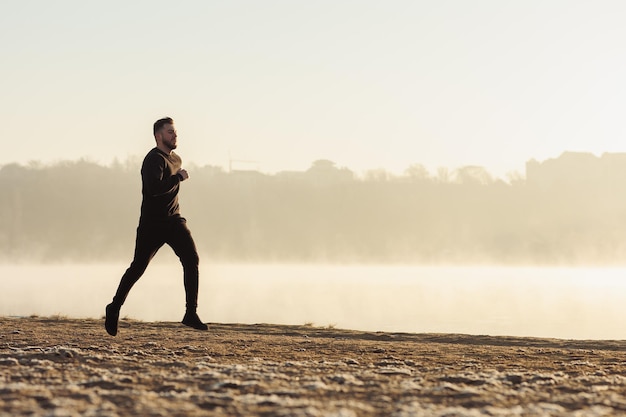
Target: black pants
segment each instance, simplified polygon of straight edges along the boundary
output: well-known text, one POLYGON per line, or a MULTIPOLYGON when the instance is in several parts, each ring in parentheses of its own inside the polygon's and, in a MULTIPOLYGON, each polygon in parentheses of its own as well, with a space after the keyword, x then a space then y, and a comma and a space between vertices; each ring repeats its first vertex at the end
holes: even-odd
POLYGON ((133 261, 122 277, 116 293, 113 299, 113 304, 119 307, 124 303, 128 294, 133 286, 144 273, 150 261, 164 244, 168 244, 179 258, 183 267, 184 275, 184 284, 186 295, 186 304, 187 310, 195 311, 197 306, 199 279, 199 258, 193 238, 184 218, 176 217, 164 222, 140 222, 137 231, 135 251, 133 261))

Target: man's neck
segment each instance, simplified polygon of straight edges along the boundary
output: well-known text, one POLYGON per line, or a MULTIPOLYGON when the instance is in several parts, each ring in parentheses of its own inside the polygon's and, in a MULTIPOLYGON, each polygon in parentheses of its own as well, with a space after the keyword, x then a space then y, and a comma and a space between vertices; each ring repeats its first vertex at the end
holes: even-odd
POLYGON ((162 145, 157 145, 157 148, 167 155, 169 156, 171 154, 172 150, 169 148, 161 144, 162 145))

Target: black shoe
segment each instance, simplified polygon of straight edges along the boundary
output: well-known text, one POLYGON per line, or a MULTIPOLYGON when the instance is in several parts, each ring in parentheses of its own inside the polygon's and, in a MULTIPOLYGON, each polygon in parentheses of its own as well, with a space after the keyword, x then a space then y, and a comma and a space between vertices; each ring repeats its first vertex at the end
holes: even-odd
POLYGON ((105 327, 107 333, 114 337, 117 333, 119 316, 120 311, 117 307, 112 304, 106 305, 105 327))
POLYGON ((196 312, 187 312, 184 317, 182 321, 182 324, 193 328, 199 330, 208 330, 208 326, 201 321, 196 312))

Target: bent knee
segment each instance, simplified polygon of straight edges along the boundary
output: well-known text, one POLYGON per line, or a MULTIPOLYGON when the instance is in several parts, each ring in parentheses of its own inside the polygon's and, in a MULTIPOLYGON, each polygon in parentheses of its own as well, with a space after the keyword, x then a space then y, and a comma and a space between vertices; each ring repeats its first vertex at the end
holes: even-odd
POLYGON ((199 257, 197 253, 193 253, 182 257, 180 259, 181 262, 184 267, 198 267, 199 265, 199 257))

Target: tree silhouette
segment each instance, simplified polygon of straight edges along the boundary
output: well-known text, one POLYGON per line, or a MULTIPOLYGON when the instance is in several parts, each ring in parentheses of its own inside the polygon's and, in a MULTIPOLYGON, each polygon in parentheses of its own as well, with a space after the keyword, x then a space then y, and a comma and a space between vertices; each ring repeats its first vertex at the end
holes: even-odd
MULTIPOLYGON (((182 184, 180 196, 182 212, 189 221, 201 253, 209 259, 236 261, 309 262, 382 262, 457 263, 488 262, 526 264, 620 263, 626 261, 626 196, 622 191, 626 185, 626 162, 617 155, 598 157, 569 155, 545 162, 529 161, 529 179, 517 175, 508 183, 493 178, 482 166, 465 166, 453 171, 441 167, 433 177, 421 164, 410 165, 402 176, 394 176, 383 170, 370 170, 362 178, 328 160, 315 160, 307 171, 267 175, 257 172, 226 172, 217 166, 192 167, 192 179, 182 184), (587 179, 577 171, 593 172, 587 179)), ((86 159, 46 165, 34 163, 28 165, 8 164, 0 167, 0 194, 4 197, 0 209, 0 261, 9 262, 32 260, 51 262, 128 260, 132 250, 141 201, 140 161, 130 160, 103 167, 86 159)))

